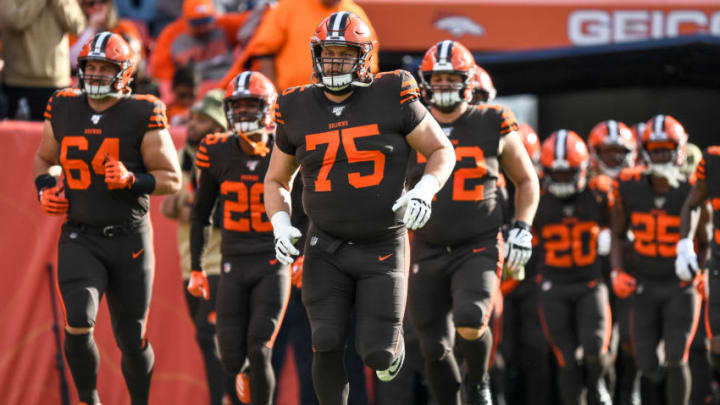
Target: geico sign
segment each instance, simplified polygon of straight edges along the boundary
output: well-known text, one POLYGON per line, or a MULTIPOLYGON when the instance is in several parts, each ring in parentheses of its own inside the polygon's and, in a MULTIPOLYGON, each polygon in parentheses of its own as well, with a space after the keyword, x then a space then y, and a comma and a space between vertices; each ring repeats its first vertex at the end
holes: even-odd
POLYGON ((671 37, 678 36, 683 28, 683 32, 708 32, 713 35, 720 35, 720 10, 716 11, 711 14, 696 10, 656 11, 642 10, 620 10, 611 12, 599 10, 579 10, 571 13, 568 20, 568 34, 570 41, 573 45, 594 45, 671 37))

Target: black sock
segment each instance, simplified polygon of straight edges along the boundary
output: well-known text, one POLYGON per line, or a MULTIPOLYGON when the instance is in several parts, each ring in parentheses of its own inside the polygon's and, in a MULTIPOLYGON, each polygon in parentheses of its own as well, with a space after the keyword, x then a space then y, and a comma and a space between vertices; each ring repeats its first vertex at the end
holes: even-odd
POLYGON ((720 353, 718 353, 710 352, 710 359, 711 363, 716 371, 716 372, 720 373, 720 353))
POLYGON ((631 349, 623 347, 620 352, 618 357, 619 363, 619 372, 620 378, 618 382, 616 399, 618 399, 618 403, 622 405, 631 403, 636 387, 636 383, 638 379, 638 374, 634 357, 631 352, 631 349))
POLYGON ((99 355, 92 333, 74 335, 66 332, 64 346, 65 356, 78 392, 79 400, 90 404, 99 403, 99 396, 97 390, 97 374, 99 366, 99 355))
POLYGON ((678 366, 669 366, 666 368, 665 391, 667 404, 682 404, 687 405, 689 401, 691 388, 691 375, 689 365, 685 363, 678 366))
POLYGON ((448 352, 444 357, 437 361, 430 362, 426 362, 425 366, 427 377, 434 395, 439 404, 458 405, 461 403, 461 378, 460 371, 454 356, 448 352))
POLYGON ((272 405, 273 393, 276 381, 274 372, 271 365, 271 349, 261 344, 250 349, 248 354, 250 366, 250 396, 252 405, 272 405))
POLYGON ((575 405, 580 404, 583 387, 583 372, 573 359, 572 362, 563 367, 558 367, 558 376, 557 381, 560 395, 565 405, 575 405))
POLYGON ((230 397, 235 397, 234 380, 232 380, 232 391, 226 391, 227 381, 233 378, 226 374, 220 361, 217 354, 217 350, 213 334, 198 330, 198 334, 197 341, 200 347, 203 358, 210 397, 210 405, 222 405, 223 398, 226 392, 230 393, 230 397))
POLYGON ((148 342, 143 350, 135 353, 122 353, 121 367, 131 399, 131 405, 147 405, 148 403, 151 378, 154 366, 154 353, 151 345, 148 342))
POLYGON ((320 405, 347 405, 349 390, 349 385, 344 363, 344 350, 320 352, 313 352, 312 373, 313 384, 320 405))
POLYGON ((584 358, 585 382, 587 390, 587 401, 589 405, 594 405, 606 403, 610 399, 608 390, 606 385, 605 376, 607 369, 607 357, 604 355, 593 355, 587 354, 584 358))
POLYGON ((458 334, 457 337, 457 344, 462 354, 468 369, 468 383, 474 385, 482 382, 486 378, 492 346, 492 333, 490 328, 486 328, 484 334, 476 340, 467 340, 458 334))

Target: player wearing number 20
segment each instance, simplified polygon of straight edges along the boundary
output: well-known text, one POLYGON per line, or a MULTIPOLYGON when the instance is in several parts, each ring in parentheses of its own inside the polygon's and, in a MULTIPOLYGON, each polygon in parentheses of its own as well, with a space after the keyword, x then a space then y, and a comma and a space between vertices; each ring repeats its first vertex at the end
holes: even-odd
POLYGON ((587 387, 588 404, 595 405, 612 403, 602 377, 607 366, 611 324, 608 290, 602 279, 602 266, 598 256, 598 235, 601 228, 609 226, 609 208, 612 204, 608 178, 601 182, 595 177, 588 185, 588 169, 590 158, 586 145, 574 131, 556 130, 543 142, 540 161, 543 172, 543 193, 536 218, 535 228, 541 255, 538 263, 542 281, 540 288, 540 319, 548 341, 553 348, 558 366, 558 385, 564 405, 579 404, 583 388, 587 387), (582 370, 576 359, 576 351, 580 345, 583 349, 582 370))
POLYGON ((253 405, 271 405, 275 380, 270 360, 273 343, 281 324, 290 293, 290 276, 288 267, 274 258, 272 226, 267 217, 262 203, 264 191, 263 181, 270 159, 271 135, 275 128, 273 112, 277 94, 273 84, 260 73, 247 71, 239 74, 228 84, 224 99, 224 105, 231 132, 207 135, 202 141, 198 149, 196 164, 200 171, 199 186, 191 218, 191 256, 193 273, 187 290, 197 296, 210 294, 207 277, 201 267, 201 260, 205 242, 204 232, 217 201, 216 220, 222 228, 222 270, 217 299, 217 332, 221 360, 228 374, 244 378, 242 369, 247 357, 250 364, 250 398, 253 405))
POLYGON ((357 321, 357 349, 362 359, 383 381, 394 378, 403 362, 404 345, 401 333, 407 289, 407 228, 421 228, 430 216, 430 205, 434 195, 446 181, 454 166, 455 158, 451 145, 436 122, 420 102, 416 82, 408 72, 401 70, 373 75, 369 72, 372 43, 368 26, 358 17, 348 12, 337 12, 322 20, 311 41, 315 85, 287 89, 279 99, 276 114, 278 126, 276 141, 265 182, 265 205, 274 227, 277 259, 290 264, 292 255, 299 254, 293 243, 301 234, 290 222, 287 194, 299 165, 303 179, 303 205, 311 221, 305 248, 302 298, 307 310, 312 330, 313 358, 313 382, 321 405, 347 404, 348 386, 343 362, 350 312, 354 309, 357 321), (414 188, 403 195, 406 167, 412 148, 427 157, 428 162, 423 179, 414 188))
MULTIPOLYGON (((469 105, 473 91, 471 83, 477 68, 470 52, 460 43, 448 40, 435 44, 426 52, 419 70, 423 97, 454 147, 456 163, 451 179, 440 191, 433 202, 433 215, 425 227, 414 232, 413 239, 409 305, 411 320, 418 331, 429 380, 439 404, 460 405, 461 381, 459 368, 453 354, 453 343, 456 331, 459 336, 457 344, 467 364, 468 374, 464 377, 469 404, 491 404, 487 372, 492 343, 492 333, 488 324, 492 312, 491 297, 497 292, 504 256, 502 237, 499 230, 503 222, 502 209, 496 199, 496 184, 501 166, 516 186, 516 216, 509 243, 514 251, 509 261, 510 267, 523 266, 530 256, 531 244, 530 226, 537 206, 538 194, 537 174, 517 132, 518 125, 512 112, 505 108, 490 104, 469 105), (453 322, 447 322, 451 312, 453 322)), ((414 153, 408 171, 409 186, 417 183, 426 167, 425 158, 414 153)))
POLYGON ((648 121, 640 137, 646 168, 624 169, 612 190, 616 194, 612 217, 613 238, 611 260, 613 271, 613 289, 621 299, 634 294, 632 313, 633 325, 632 333, 637 365, 647 383, 664 383, 666 404, 686 405, 689 399, 691 378, 687 355, 696 330, 700 312, 700 298, 693 286, 693 275, 686 271, 676 274, 676 245, 680 239, 681 209, 695 179, 688 179, 680 169, 686 158, 687 135, 680 123, 671 116, 657 115, 648 121), (626 236, 628 228, 635 234, 630 262, 624 267, 620 241, 626 236), (664 340, 665 365, 659 363, 657 349, 660 340, 664 340))
POLYGON ((152 233, 148 219, 149 194, 172 194, 180 189, 181 173, 167 125, 164 104, 153 96, 131 95, 128 86, 132 76, 132 53, 126 42, 117 34, 102 31, 85 44, 78 58, 81 90, 66 89, 55 92, 47 106, 42 138, 35 159, 34 172, 42 206, 49 215, 68 215, 60 237, 58 255, 58 282, 66 315, 65 354, 81 401, 88 404, 100 403, 96 386, 99 354, 92 336, 101 297, 106 293, 115 337, 122 354, 122 369, 133 405, 147 404, 154 359, 152 348, 145 338, 147 313, 150 302, 154 269, 152 233), (64 181, 58 185, 56 178, 48 174, 48 168, 59 162, 64 172, 64 181))

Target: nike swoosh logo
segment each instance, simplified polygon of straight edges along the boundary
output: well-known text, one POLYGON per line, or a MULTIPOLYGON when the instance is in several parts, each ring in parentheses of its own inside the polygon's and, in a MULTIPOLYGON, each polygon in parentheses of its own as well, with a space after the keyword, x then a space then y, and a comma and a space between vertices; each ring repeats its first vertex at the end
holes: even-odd
POLYGON ((380 261, 384 261, 393 255, 393 253, 383 256, 378 256, 378 260, 380 261))
POLYGON ((269 264, 272 265, 276 265, 274 264, 278 263, 278 259, 271 259, 273 260, 269 260, 269 264))
POLYGON ((145 248, 141 249, 137 252, 136 253, 132 253, 133 260, 134 259, 136 259, 143 253, 144 249, 145 248))
POLYGON ((486 250, 486 248, 474 248, 473 251, 473 253, 477 253, 482 252, 486 250))

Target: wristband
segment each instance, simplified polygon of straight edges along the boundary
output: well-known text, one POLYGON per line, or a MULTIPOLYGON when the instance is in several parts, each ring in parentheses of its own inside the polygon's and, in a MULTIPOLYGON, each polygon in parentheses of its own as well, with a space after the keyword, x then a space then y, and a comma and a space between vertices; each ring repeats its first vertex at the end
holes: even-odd
POLYGON ((56 178, 47 173, 39 175, 35 179, 35 186, 39 195, 40 191, 46 188, 50 188, 56 186, 57 182, 56 178))
POLYGON ((142 194, 151 194, 155 189, 156 185, 156 181, 154 176, 148 173, 140 173, 138 174, 133 174, 135 179, 131 187, 131 190, 137 193, 142 194))
POLYGON ((519 228, 525 230, 529 232, 531 231, 531 226, 527 223, 523 221, 519 220, 515 220, 512 227, 515 228, 519 228))

